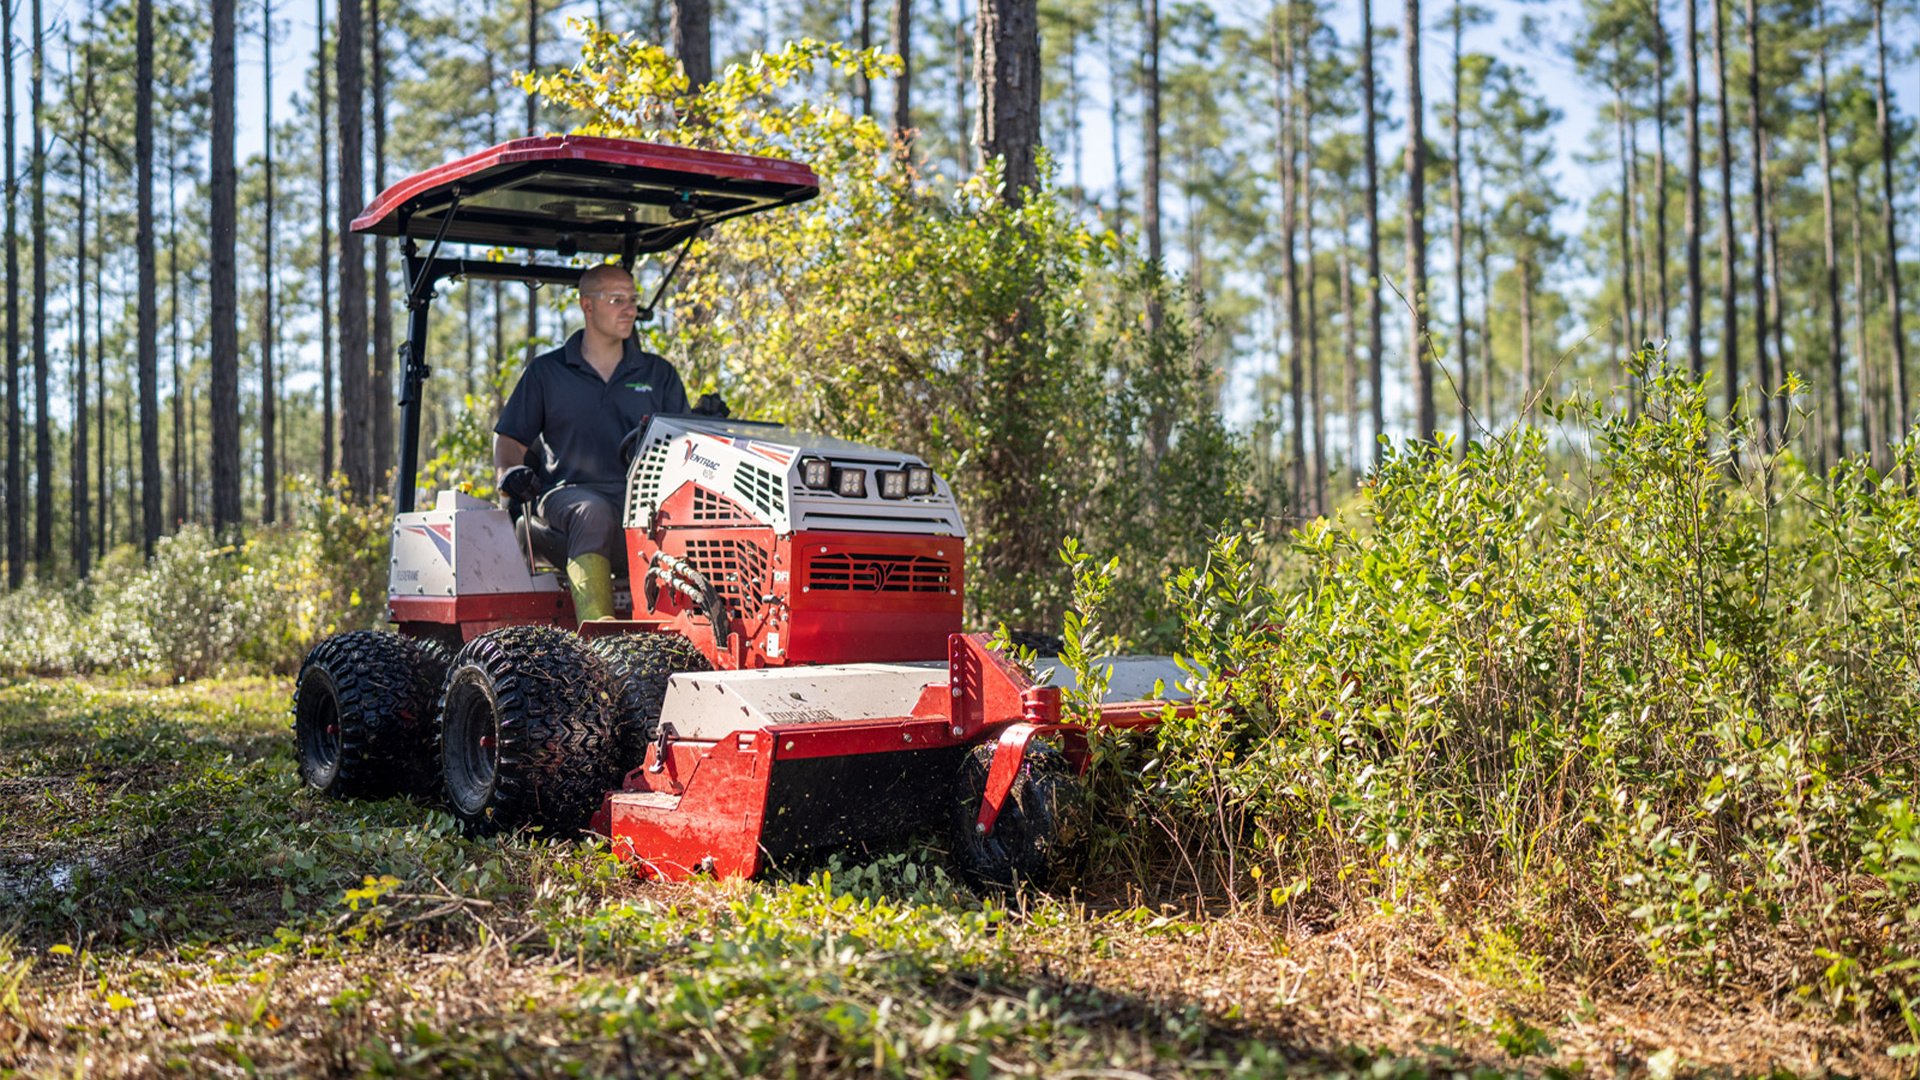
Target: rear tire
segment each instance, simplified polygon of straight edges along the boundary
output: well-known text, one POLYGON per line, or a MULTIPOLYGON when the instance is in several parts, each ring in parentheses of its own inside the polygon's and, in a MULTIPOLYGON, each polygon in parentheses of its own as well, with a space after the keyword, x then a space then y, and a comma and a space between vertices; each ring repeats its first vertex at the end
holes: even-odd
POLYGON ((332 797, 382 797, 431 790, 433 774, 435 700, 447 665, 445 659, 416 641, 389 631, 352 631, 326 639, 309 652, 298 674, 293 704, 295 748, 301 779, 309 786, 332 797))
POLYGON ((548 626, 515 626, 493 631, 471 641, 461 650, 448 674, 440 708, 440 765, 447 800, 470 833, 489 834, 529 824, 569 834, 582 828, 620 777, 614 743, 615 706, 606 666, 575 633, 548 626))
POLYGON ((991 835, 979 835, 976 824, 997 742, 985 742, 969 749, 955 779, 951 831, 953 857, 960 873, 977 888, 1008 890, 1024 885, 1045 889, 1051 882, 1060 851, 1062 816, 1076 784, 1064 756, 1053 748, 1036 742, 1028 745, 1021 768, 997 818, 991 835))
POLYGON ((650 632, 597 637, 591 643, 592 650, 602 658, 615 682, 617 752, 622 776, 644 764, 648 745, 657 738, 664 698, 671 675, 682 672, 701 672, 713 670, 709 661, 691 641, 677 634, 650 632))

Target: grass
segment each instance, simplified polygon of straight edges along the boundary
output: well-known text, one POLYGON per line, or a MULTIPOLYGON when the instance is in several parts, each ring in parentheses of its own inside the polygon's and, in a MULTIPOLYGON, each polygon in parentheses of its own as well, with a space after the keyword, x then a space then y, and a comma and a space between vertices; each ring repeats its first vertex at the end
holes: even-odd
POLYGON ((1893 1065, 1864 1033, 1811 1018, 1788 1002, 1696 994, 1557 970, 1524 928, 1468 925, 1445 917, 1343 917, 1323 926, 1288 925, 1271 916, 1146 906, 1123 886, 1088 895, 980 900, 948 879, 930 845, 830 857, 783 880, 652 885, 635 881, 599 845, 527 836, 469 841, 443 812, 405 802, 344 804, 314 798, 294 782, 283 680, 243 680, 156 687, 128 681, 23 682, 0 690, 0 1073, 33 1075, 336 1074, 811 1076, 1462 1075, 1889 1072, 1893 1065))

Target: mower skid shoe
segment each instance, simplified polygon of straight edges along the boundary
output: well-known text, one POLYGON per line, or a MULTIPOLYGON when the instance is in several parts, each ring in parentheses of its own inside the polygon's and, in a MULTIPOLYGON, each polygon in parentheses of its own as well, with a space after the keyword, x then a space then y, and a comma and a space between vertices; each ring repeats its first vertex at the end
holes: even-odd
POLYGON ((642 877, 676 881, 703 874, 718 878, 755 876, 762 864, 761 834, 768 798, 774 739, 757 732, 741 732, 716 742, 673 742, 662 762, 657 745, 649 751, 646 768, 639 772, 662 786, 656 790, 621 790, 609 794, 595 824, 603 824, 617 856, 633 864, 642 877))

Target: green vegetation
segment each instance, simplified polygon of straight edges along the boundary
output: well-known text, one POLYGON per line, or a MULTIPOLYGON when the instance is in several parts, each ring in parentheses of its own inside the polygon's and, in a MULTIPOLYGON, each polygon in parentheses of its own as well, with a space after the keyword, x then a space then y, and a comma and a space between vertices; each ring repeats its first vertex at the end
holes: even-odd
POLYGON ((1859 1034, 1651 988, 1622 997, 1603 982, 1588 986, 1494 929, 1449 928, 1442 920, 1345 920, 1330 933, 1295 932, 1248 908, 1209 917, 1114 892, 1101 902, 1073 896, 978 899, 948 881, 935 848, 831 856, 764 883, 640 884, 599 845, 521 836, 466 840, 444 812, 401 801, 340 804, 300 790, 287 747, 284 680, 243 679, 156 688, 125 681, 22 683, 0 690, 0 827, 8 838, 0 868, 0 1071, 105 1075, 257 1069, 385 1075, 560 1074, 971 1076, 1148 1074, 1425 1076, 1719 1063, 1752 1072, 1773 1061, 1805 1071, 1817 1060, 1870 1070, 1877 1055, 1859 1034), (1726 1035, 1758 1023, 1770 1036, 1764 1055, 1726 1035))

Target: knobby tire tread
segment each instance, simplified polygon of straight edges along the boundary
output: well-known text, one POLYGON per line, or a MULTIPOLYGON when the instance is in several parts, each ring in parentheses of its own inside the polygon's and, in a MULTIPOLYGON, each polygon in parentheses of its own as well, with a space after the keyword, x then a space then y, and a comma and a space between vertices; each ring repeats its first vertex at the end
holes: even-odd
POLYGON ((447 665, 445 659, 415 640, 388 631, 360 630, 331 636, 309 652, 297 676, 293 708, 296 721, 295 750, 302 781, 334 797, 378 798, 429 790, 434 772, 432 757, 437 698, 447 665), (305 754, 298 727, 302 695, 317 692, 335 695, 339 729, 338 765, 330 778, 305 754))
POLYGON ((677 634, 650 632, 596 637, 590 647, 605 661, 616 688, 616 743, 622 775, 644 764, 647 747, 658 737, 661 712, 671 675, 683 672, 701 672, 713 670, 710 661, 691 641, 677 634))

